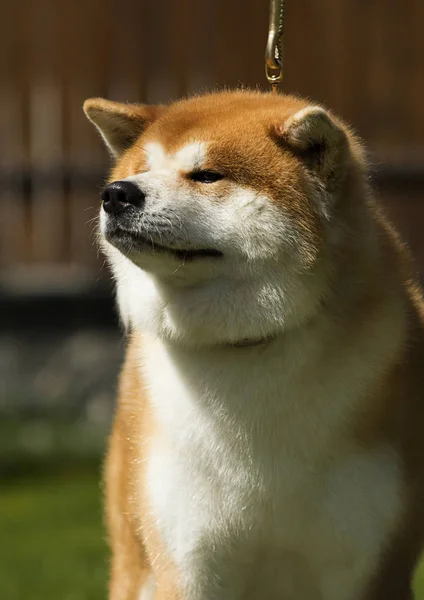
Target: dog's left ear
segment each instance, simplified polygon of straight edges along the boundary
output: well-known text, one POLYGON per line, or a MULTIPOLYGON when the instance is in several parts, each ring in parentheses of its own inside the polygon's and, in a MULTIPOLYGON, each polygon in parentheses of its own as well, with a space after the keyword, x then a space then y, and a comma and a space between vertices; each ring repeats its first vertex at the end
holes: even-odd
POLYGON ((318 106, 308 106, 294 114, 281 124, 274 125, 273 134, 278 144, 293 152, 310 168, 316 172, 329 187, 333 187, 342 177, 345 171, 349 153, 349 144, 347 136, 341 125, 324 109, 318 106))
POLYGON ((85 101, 83 107, 85 113, 87 117, 95 126, 100 133, 107 146, 114 157, 119 157, 124 151, 128 149, 149 124, 157 118, 163 107, 157 106, 118 103, 100 98, 92 98, 85 101))

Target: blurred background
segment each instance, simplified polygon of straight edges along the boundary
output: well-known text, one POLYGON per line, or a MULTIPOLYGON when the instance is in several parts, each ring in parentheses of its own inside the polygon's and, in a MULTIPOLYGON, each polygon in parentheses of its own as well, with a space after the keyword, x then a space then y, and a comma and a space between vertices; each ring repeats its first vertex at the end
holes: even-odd
MULTIPOLYGON (((108 156, 92 126, 86 120, 80 108, 85 98, 98 95, 121 101, 168 102, 179 96, 227 86, 247 85, 266 89, 263 58, 268 26, 268 0, 85 0, 79 3, 62 0, 3 0, 0 45, 0 532, 0 598, 7 600, 61 600, 92 600, 104 598, 107 562, 101 512, 100 462, 111 418, 116 380, 123 350, 109 276, 96 249, 93 229, 99 201, 99 191, 109 166, 108 156)), ((419 271, 424 274, 424 239, 421 225, 424 215, 424 121, 422 117, 424 92, 424 4, 417 0, 310 0, 306 2, 286 1, 284 91, 299 93, 329 106, 350 122, 368 143, 374 162, 373 180, 377 192, 416 258, 419 271)), ((424 600, 424 576, 417 575, 417 598, 424 600)))

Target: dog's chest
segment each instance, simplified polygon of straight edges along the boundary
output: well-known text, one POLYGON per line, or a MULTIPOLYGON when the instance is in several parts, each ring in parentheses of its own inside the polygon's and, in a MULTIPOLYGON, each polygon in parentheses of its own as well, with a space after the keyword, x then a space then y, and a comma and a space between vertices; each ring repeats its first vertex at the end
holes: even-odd
POLYGON ((305 597, 327 600, 350 599, 350 590, 356 590, 374 564, 380 547, 397 515, 399 486, 396 458, 388 447, 367 454, 347 449, 341 431, 346 425, 349 398, 340 398, 336 404, 327 396, 324 400, 314 395, 307 377, 297 379, 293 373, 283 373, 276 363, 261 364, 261 356, 252 354, 252 361, 242 364, 230 356, 215 365, 209 356, 193 361, 190 356, 176 355, 163 346, 151 346, 144 366, 153 406, 168 443, 154 442, 148 461, 147 490, 150 507, 169 552, 188 582, 198 571, 204 581, 219 581, 229 588, 238 588, 238 597, 255 600, 263 597, 301 600, 305 597))

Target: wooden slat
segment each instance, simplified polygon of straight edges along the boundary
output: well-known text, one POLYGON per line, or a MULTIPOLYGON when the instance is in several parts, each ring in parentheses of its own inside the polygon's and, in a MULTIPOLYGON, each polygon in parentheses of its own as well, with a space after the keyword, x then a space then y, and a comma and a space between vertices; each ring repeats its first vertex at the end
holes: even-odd
POLYGON ((172 4, 174 0, 157 0, 153 1, 145 2, 147 25, 145 33, 147 55, 146 66, 147 80, 146 99, 148 103, 163 103, 177 97, 179 89, 176 73, 170 69, 174 47, 174 28, 178 28, 180 22, 173 20, 172 4))
POLYGON ((110 4, 110 22, 109 61, 107 79, 107 97, 119 101, 141 102, 146 101, 147 67, 150 52, 146 46, 146 33, 148 29, 148 18, 145 3, 132 0, 113 0, 110 4))
MULTIPOLYGON (((402 24, 397 28, 402 30, 401 39, 405 49, 403 53, 403 64, 397 68, 396 77, 402 73, 404 79, 399 87, 405 99, 405 107, 403 111, 403 128, 399 133, 401 137, 401 144, 408 153, 421 154, 424 140, 424 120, 421 116, 423 108, 424 88, 424 37, 423 33, 424 13, 424 3, 416 0, 406 0, 402 7, 402 24), (405 148, 406 144, 412 148, 409 152, 405 148)), ((398 15, 398 25, 400 20, 398 15)))
POLYGON ((103 172, 106 178, 108 163, 107 153, 93 128, 87 121, 83 113, 82 106, 85 99, 91 96, 108 96, 109 78, 115 41, 118 37, 114 28, 110 2, 106 4, 101 0, 85 0, 85 3, 63 3, 60 24, 62 47, 62 85, 66 93, 65 111, 66 163, 71 176, 68 192, 67 224, 68 260, 73 267, 98 267, 93 222, 98 210, 99 200, 96 180, 93 178, 90 185, 82 185, 77 175, 93 172, 103 172), (78 43, 74 43, 76 32, 78 37, 78 43))
POLYGON ((33 172, 31 205, 32 243, 32 259, 36 262, 63 261, 65 257, 63 244, 64 236, 64 196, 60 176, 63 165, 62 120, 62 89, 60 83, 57 52, 58 44, 58 5, 47 0, 39 0, 30 3, 28 7, 31 26, 30 53, 27 59, 30 66, 29 93, 29 137, 30 167, 33 172), (43 175, 50 172, 58 173, 58 180, 54 187, 43 175))
MULTIPOLYGON (((13 175, 18 174, 27 167, 27 158, 25 144, 25 127, 26 123, 24 99, 25 91, 25 72, 23 67, 22 52, 24 48, 21 44, 23 34, 27 32, 25 19, 21 19, 21 28, 9 27, 4 27, 2 31, 0 53, 0 171, 9 183, 13 175)), ((0 264, 2 268, 12 268, 15 264, 25 262, 27 251, 26 218, 25 201, 21 186, 16 185, 10 186, 1 186, 0 191, 0 201, 2 213, 0 221, 0 264)), ((6 3, 2 8, 3 23, 18 23, 20 17, 17 3, 6 3)))
POLYGON ((173 64, 179 74, 179 94, 193 94, 211 89, 216 81, 216 62, 214 58, 216 25, 219 21, 217 17, 217 7, 218 3, 205 0, 183 0, 181 7, 183 15, 183 37, 180 33, 179 28, 180 18, 178 18, 179 5, 177 1, 173 0, 172 4, 175 17, 175 21, 173 33, 174 40, 173 45, 178 48, 173 64), (184 37, 183 44, 179 45, 178 40, 184 37))

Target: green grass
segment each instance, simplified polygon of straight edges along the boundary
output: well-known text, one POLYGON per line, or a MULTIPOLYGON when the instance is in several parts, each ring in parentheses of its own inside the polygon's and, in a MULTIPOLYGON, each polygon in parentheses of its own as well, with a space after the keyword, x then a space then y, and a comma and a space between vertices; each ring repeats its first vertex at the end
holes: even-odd
POLYGON ((106 600, 107 563, 107 554, 102 523, 101 498, 98 473, 71 473, 46 479, 12 482, 6 485, 2 483, 0 497, 0 598, 6 600, 106 600))
MULTIPOLYGON (((98 473, 77 471, 45 478, 15 481, 2 485, 0 495, 0 598, 6 600, 106 600, 107 554, 102 523, 100 479, 98 473)), ((416 600, 424 600, 424 564, 418 570, 415 582, 416 600)))
POLYGON ((423 561, 417 570, 415 577, 415 583, 414 587, 416 600, 424 600, 424 563, 423 561))

